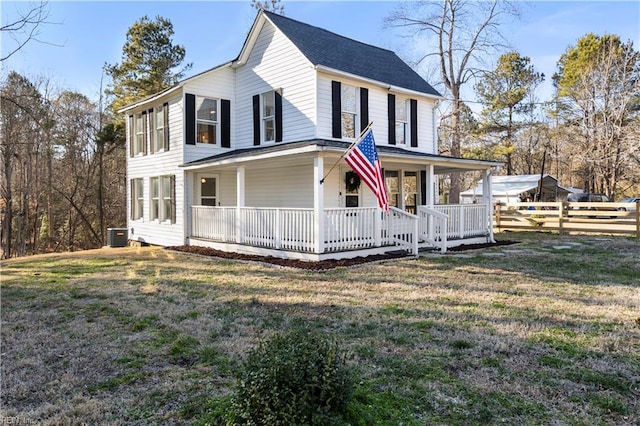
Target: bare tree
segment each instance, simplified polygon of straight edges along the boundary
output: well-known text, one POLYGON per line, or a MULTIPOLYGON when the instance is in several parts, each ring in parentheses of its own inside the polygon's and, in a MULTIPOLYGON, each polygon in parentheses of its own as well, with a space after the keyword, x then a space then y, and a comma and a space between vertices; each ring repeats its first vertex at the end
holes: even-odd
POLYGON ((579 163, 577 173, 581 176, 584 189, 590 192, 603 192, 615 199, 619 183, 626 180, 633 180, 637 172, 637 164, 633 160, 633 151, 637 153, 638 139, 637 124, 640 108, 640 52, 636 51, 631 42, 624 43, 615 35, 598 36, 593 34, 587 34, 578 40, 577 44, 567 49, 558 62, 558 72, 554 77, 558 89, 560 101, 559 114, 565 125, 573 128, 579 137, 567 142, 572 144, 573 153, 579 163))
MULTIPOLYGON (((450 154, 457 157, 461 156, 461 120, 462 88, 474 78, 478 71, 478 65, 482 63, 482 58, 501 46, 502 38, 499 31, 501 20, 508 16, 517 14, 517 9, 510 1, 500 0, 483 1, 467 0, 442 0, 433 1, 408 2, 401 5, 386 21, 390 26, 406 29, 415 36, 435 39, 434 51, 423 55, 419 62, 433 56, 437 57, 443 84, 450 96, 451 105, 450 134, 450 154)), ((461 177, 457 174, 452 174, 449 192, 450 202, 458 202, 461 188, 461 177)))
POLYGON ((0 32, 4 41, 4 46, 7 47, 7 37, 14 41, 14 45, 5 53, 0 58, 0 62, 6 60, 21 49, 31 41, 44 42, 38 39, 39 32, 42 25, 48 23, 49 13, 49 9, 48 2, 44 1, 33 3, 28 3, 27 10, 18 10, 16 18, 5 24, 0 27, 0 32))
POLYGON ((251 0, 252 7, 258 10, 264 10, 272 12, 280 15, 284 15, 284 6, 281 2, 281 0, 251 0))

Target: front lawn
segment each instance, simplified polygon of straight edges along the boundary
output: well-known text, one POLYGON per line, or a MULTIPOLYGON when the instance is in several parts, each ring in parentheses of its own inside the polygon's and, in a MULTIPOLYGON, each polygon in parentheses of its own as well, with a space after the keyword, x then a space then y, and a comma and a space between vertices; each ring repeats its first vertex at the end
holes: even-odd
POLYGON ((2 387, 0 417, 45 424, 219 424, 229 406, 241 363, 260 340, 278 332, 302 329, 326 333, 338 339, 357 378, 351 406, 362 425, 607 424, 640 424, 640 241, 631 238, 595 236, 561 236, 539 233, 498 234, 496 238, 521 241, 513 245, 396 260, 319 272, 204 257, 152 247, 96 250, 3 260, 1 289, 2 387))

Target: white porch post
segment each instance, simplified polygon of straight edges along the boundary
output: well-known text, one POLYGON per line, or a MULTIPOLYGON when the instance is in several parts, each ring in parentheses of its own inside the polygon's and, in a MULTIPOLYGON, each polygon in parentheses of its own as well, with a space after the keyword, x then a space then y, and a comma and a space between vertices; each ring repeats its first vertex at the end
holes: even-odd
POLYGON ((184 189, 183 194, 184 198, 183 203, 185 215, 184 213, 185 220, 183 224, 184 228, 184 244, 189 245, 190 238, 193 234, 193 211, 192 207, 194 203, 193 191, 194 191, 193 179, 194 173, 192 172, 184 172, 183 175, 184 189))
POLYGON ((426 189, 426 196, 425 205, 431 207, 435 204, 435 181, 434 164, 428 164, 426 170, 426 183, 425 181, 426 189))
POLYGON ((484 171, 483 184, 483 199, 486 205, 486 215, 489 231, 488 237, 490 242, 495 242, 493 232, 493 215, 492 192, 492 169, 487 169, 484 171))
MULTIPOLYGON (((435 192, 434 165, 429 163, 426 168, 426 180, 425 184, 426 192, 426 196, 425 205, 430 208, 433 208, 434 204, 435 197, 434 190, 435 192)), ((434 241, 434 221, 433 217, 429 215, 427 221, 428 219, 427 228, 427 237, 430 241, 434 241)))
POLYGON ((245 166, 238 166, 236 170, 237 189, 236 202, 236 219, 235 230, 236 234, 235 239, 238 244, 242 242, 243 223, 241 213, 242 212, 241 208, 245 206, 245 166))
POLYGON ((314 216, 315 220, 314 233, 315 253, 320 254, 324 252, 325 219, 324 210, 324 184, 320 182, 324 176, 324 167, 323 158, 319 156, 314 158, 314 216))

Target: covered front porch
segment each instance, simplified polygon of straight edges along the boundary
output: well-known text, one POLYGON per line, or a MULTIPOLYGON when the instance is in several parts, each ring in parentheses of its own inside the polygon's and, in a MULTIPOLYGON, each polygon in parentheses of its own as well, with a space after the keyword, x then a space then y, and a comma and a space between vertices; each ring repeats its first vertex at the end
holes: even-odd
POLYGON ((319 217, 313 209, 277 208, 192 206, 192 227, 189 239, 189 244, 245 253, 311 260, 338 259, 402 250, 409 254, 417 255, 420 249, 436 249, 446 253, 447 248, 463 244, 493 241, 492 233, 486 222, 486 204, 456 205, 419 206, 417 216, 394 207, 387 213, 377 208, 326 208, 319 217), (318 233, 318 225, 323 229, 318 233))
POLYGON ((313 261, 349 258, 400 251, 416 256, 420 250, 432 249, 444 252, 452 246, 493 241, 492 224, 492 206, 488 198, 478 204, 450 205, 437 204, 437 174, 458 170, 484 170, 484 194, 490 194, 492 163, 418 154, 379 149, 393 206, 386 212, 377 207, 371 192, 365 187, 353 188, 345 184, 350 169, 342 165, 331 170, 325 175, 325 164, 334 165, 338 159, 343 147, 317 143, 274 149, 260 149, 242 156, 212 158, 186 165, 185 182, 192 182, 191 197, 187 201, 186 243, 225 251, 313 261), (282 206, 287 198, 292 199, 291 206, 282 206))

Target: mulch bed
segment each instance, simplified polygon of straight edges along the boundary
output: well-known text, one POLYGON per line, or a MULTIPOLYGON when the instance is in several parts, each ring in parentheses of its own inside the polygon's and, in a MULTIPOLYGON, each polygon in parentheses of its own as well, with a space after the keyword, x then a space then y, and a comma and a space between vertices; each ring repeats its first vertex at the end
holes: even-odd
POLYGON ((407 257, 405 253, 372 255, 364 257, 358 257, 350 259, 328 260, 314 262, 294 259, 285 259, 268 256, 251 255, 238 253, 226 252, 205 247, 191 246, 184 246, 178 246, 166 247, 166 249, 226 259, 250 261, 262 262, 285 267, 289 267, 308 270, 326 270, 341 267, 347 267, 377 261, 407 257))
MULTIPOLYGON (((394 253, 373 255, 348 259, 316 261, 318 262, 290 259, 284 259, 275 257, 243 254, 222 251, 204 247, 182 245, 184 246, 176 246, 166 247, 167 250, 172 250, 225 259, 262 262, 279 266, 318 271, 333 269, 339 267, 348 267, 373 262, 408 257, 404 253, 394 253)), ((500 241, 495 243, 477 244, 464 245, 448 249, 448 251, 454 252, 491 247, 499 245, 508 245, 518 243, 515 241, 500 241)))

